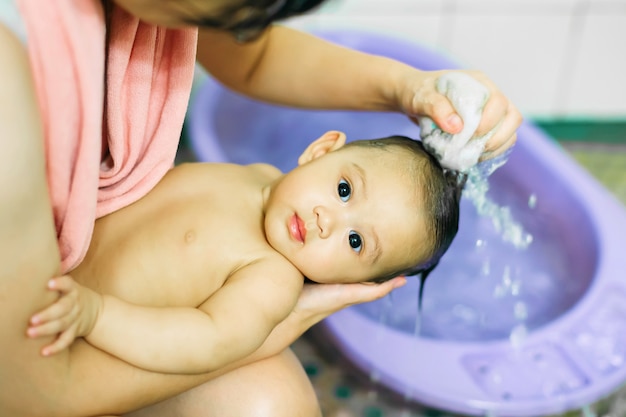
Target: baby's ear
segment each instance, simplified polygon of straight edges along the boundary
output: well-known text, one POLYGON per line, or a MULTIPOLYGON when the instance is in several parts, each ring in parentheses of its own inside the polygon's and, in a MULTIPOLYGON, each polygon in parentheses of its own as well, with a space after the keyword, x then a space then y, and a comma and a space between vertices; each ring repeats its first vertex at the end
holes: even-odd
POLYGON ((346 136, 343 132, 337 131, 328 131, 311 143, 301 155, 298 160, 298 164, 302 165, 340 148, 346 143, 346 136))

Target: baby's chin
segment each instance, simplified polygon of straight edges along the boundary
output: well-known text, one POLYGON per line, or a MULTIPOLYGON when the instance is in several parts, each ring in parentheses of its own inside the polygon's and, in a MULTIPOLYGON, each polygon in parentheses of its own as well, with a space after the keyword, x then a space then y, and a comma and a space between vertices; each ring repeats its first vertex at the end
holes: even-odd
MULTIPOLYGON (((309 273, 302 273, 307 280, 315 283, 324 284, 331 284, 338 283, 341 281, 332 277, 327 276, 329 275, 320 274, 319 271, 313 272, 315 271, 309 271, 309 273)), ((303 272, 303 268, 299 271, 303 272)))
POLYGON ((369 281, 369 279, 356 277, 343 276, 339 276, 326 274, 312 274, 310 275, 304 274, 306 278, 310 281, 315 282, 321 284, 336 284, 357 283, 362 282, 369 281))
POLYGON ((298 259, 290 259, 286 258, 310 281, 322 284, 335 284, 358 283, 372 281, 375 277, 375 271, 368 269, 358 269, 351 268, 349 273, 340 273, 340 271, 345 270, 346 266, 334 265, 319 265, 323 262, 310 262, 309 260, 303 261, 302 258, 298 259))

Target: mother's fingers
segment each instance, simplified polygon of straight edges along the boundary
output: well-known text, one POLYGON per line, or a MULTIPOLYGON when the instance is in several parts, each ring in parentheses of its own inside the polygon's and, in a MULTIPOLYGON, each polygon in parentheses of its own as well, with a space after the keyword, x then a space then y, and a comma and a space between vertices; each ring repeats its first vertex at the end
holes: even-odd
POLYGON ((522 122, 522 115, 512 103, 506 100, 506 106, 502 105, 501 99, 496 99, 492 105, 490 101, 483 112, 483 117, 481 124, 477 130, 477 136, 481 136, 493 129, 493 134, 488 140, 485 146, 485 152, 494 156, 501 154, 509 148, 515 143, 517 137, 516 132, 522 122), (485 132, 481 129, 490 129, 485 132))
POLYGON ((516 142, 517 138, 517 134, 515 133, 508 138, 508 140, 492 151, 484 151, 480 158, 480 162, 490 159, 494 158, 503 154, 513 146, 516 142))
POLYGON ((448 133, 455 134, 460 132, 463 127, 463 121, 454 108, 451 102, 442 94, 433 90, 423 105, 424 113, 428 115, 439 128, 448 133))
POLYGON ((491 131, 503 122, 508 117, 510 102, 503 94, 498 91, 491 90, 490 96, 482 110, 481 116, 481 120, 475 132, 475 136, 483 136, 491 131))
POLYGON ((401 287, 406 283, 406 278, 401 276, 402 277, 397 277, 385 282, 377 284, 370 284, 362 283, 350 289, 350 294, 351 300, 348 300, 350 305, 373 301, 383 297, 390 293, 394 289, 401 287))
POLYGON ((381 284, 366 284, 362 283, 342 284, 306 284, 298 302, 297 309, 316 311, 320 314, 327 315, 349 306, 375 300, 383 297, 396 288, 400 287, 406 283, 406 278, 402 277, 397 277, 381 284))

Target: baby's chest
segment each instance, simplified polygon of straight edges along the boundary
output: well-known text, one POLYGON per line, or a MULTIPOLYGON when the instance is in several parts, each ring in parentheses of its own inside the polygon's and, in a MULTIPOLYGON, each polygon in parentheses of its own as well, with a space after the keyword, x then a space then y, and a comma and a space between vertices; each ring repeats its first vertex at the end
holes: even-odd
MULTIPOLYGON (((145 270, 143 277, 155 277, 150 291, 159 291, 158 298, 167 299, 169 305, 198 305, 203 302, 222 286, 233 272, 263 256, 270 249, 258 225, 251 223, 249 218, 245 219, 225 213, 219 216, 190 217, 187 222, 178 220, 175 224, 165 225, 151 239, 155 252, 143 251, 142 265, 145 270)), ((143 282, 143 288, 148 287, 149 283, 143 282)))

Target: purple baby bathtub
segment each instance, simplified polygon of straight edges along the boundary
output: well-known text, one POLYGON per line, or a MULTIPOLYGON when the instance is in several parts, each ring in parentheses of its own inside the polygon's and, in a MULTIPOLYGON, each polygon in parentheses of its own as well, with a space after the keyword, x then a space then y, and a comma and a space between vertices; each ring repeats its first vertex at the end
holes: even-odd
MULTIPOLYGON (((584 407, 616 391, 626 380, 626 254, 626 212, 623 206, 542 132, 525 121, 518 131, 518 141, 506 165, 491 175, 489 197, 502 207, 509 207, 513 215, 535 239, 526 250, 518 250, 502 239, 490 218, 479 216, 473 204, 463 199, 459 234, 447 254, 426 282, 418 335, 416 337, 418 278, 409 278, 409 283, 383 300, 351 307, 329 317, 321 324, 329 340, 353 363, 382 384, 411 399, 431 407, 467 415, 542 416, 584 407)), ((286 171, 296 166, 297 158, 309 142, 328 130, 343 130, 350 139, 372 138, 398 134, 419 138, 419 129, 401 114, 301 110, 263 104, 231 93, 209 79, 198 90, 190 107, 187 124, 191 145, 199 161, 268 162, 286 171)), ((355 31, 325 31, 319 36, 363 51, 389 56, 426 70, 458 68, 458 64, 437 53, 410 42, 380 34, 355 31)))

